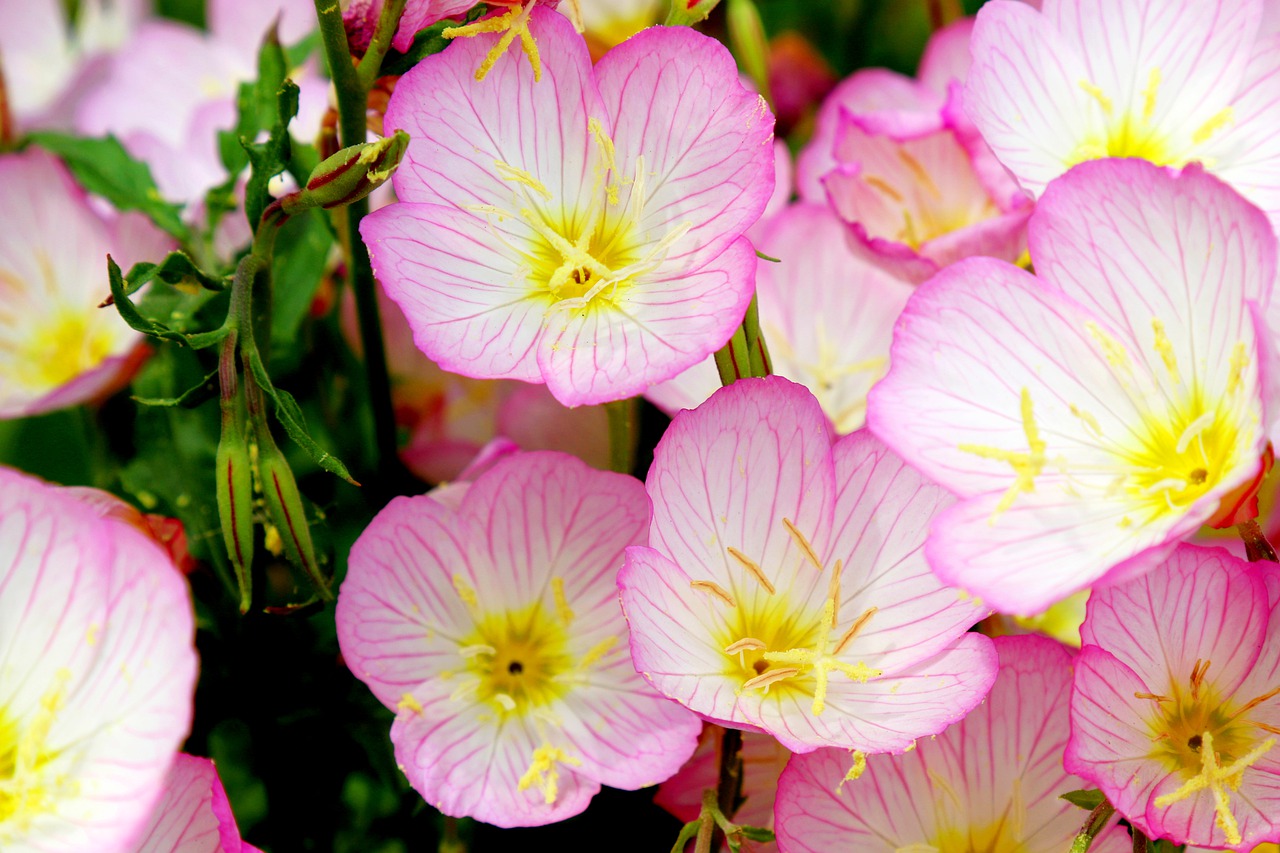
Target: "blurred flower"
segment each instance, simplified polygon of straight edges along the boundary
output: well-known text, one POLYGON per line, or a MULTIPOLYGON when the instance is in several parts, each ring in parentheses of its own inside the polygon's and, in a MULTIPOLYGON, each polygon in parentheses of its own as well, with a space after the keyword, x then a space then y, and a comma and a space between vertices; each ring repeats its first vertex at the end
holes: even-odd
POLYGON ((1081 161, 1104 157, 1139 157, 1163 166, 1179 167, 1198 161, 1258 205, 1275 221, 1280 223, 1280 134, 1274 106, 1280 81, 1280 42, 1260 31, 1263 0, 1062 0, 1041 13, 1009 0, 995 0, 981 9, 973 35, 973 68, 966 87, 966 107, 999 159, 1027 191, 1038 197, 1050 180, 1081 161))
POLYGON ((995 655, 987 637, 965 631, 986 614, 978 603, 938 582, 925 563, 922 548, 930 518, 952 500, 943 490, 926 482, 865 431, 832 443, 828 423, 816 400, 805 389, 779 377, 741 380, 717 393, 696 410, 678 414, 656 449, 646 486, 654 508, 649 547, 629 546, 618 582, 631 631, 634 666, 663 693, 721 725, 770 733, 793 752, 833 746, 870 752, 903 751, 918 737, 936 734, 979 703, 995 677, 995 655))
POLYGON ((1251 848, 1262 841, 1280 841, 1280 801, 1275 780, 1280 774, 1280 697, 1280 634, 1274 629, 1280 605, 1280 568, 1268 563, 1247 564, 1219 550, 1180 546, 1159 569, 1127 583, 1094 590, 1082 632, 1084 646, 1076 663, 1071 706, 1072 736, 1065 753, 1066 767, 1099 787, 1118 811, 1151 837, 1214 847, 1251 848))
POLYGON ((124 521, 150 538, 166 552, 177 569, 184 575, 192 573, 197 563, 188 550, 186 532, 180 520, 155 514, 144 514, 126 501, 106 491, 88 487, 64 487, 63 493, 94 509, 98 515, 124 521))
MULTIPOLYGON (((1086 814, 1058 796, 1086 785, 1063 770, 1060 757, 1070 732, 1067 707, 1071 681, 1071 657, 1060 645, 1042 637, 998 637, 999 673, 987 701, 954 726, 905 755, 858 757, 839 750, 823 750, 793 757, 779 780, 776 811, 778 841, 786 850, 801 853, 853 850, 875 853, 902 851, 1017 851, 1021 853, 1061 853, 1069 848, 1086 814)), ((1128 832, 1114 824, 1089 847, 1096 853, 1127 853, 1131 848, 1128 832)))
POLYGON ((629 477, 591 470, 572 456, 547 452, 517 455, 498 462, 445 504, 426 496, 396 499, 378 515, 354 545, 337 609, 338 635, 345 661, 396 716, 391 733, 399 766, 430 805, 451 816, 468 816, 503 827, 547 824, 581 812, 602 784, 632 790, 667 779, 693 753, 699 728, 697 718, 657 695, 632 668, 626 652, 627 626, 618 607, 614 573, 625 546, 644 541, 649 508, 641 485, 629 477))
POLYGON ((59 489, 13 471, 0 469, 0 704, 0 846, 6 850, 111 851, 132 849, 163 789, 165 774, 189 728, 196 671, 193 618, 185 581, 158 547, 125 522, 103 517, 59 489))
POLYGON ((768 61, 769 85, 780 130, 793 128, 803 120, 817 103, 827 96, 837 82, 835 74, 817 49, 802 34, 792 31, 784 31, 771 40, 768 61))
MULTIPOLYGON (((379 289, 378 296, 396 417, 405 434, 400 457, 415 475, 432 484, 454 480, 492 438, 506 437, 525 450, 557 450, 577 456, 595 468, 607 469, 609 461, 608 420, 602 406, 586 406, 569 409, 554 399, 546 388, 508 380, 478 380, 450 373, 437 366, 415 346, 412 333, 400 308, 379 289)), ((346 339, 357 353, 361 353, 353 295, 347 290, 342 307, 342 327, 346 339)))
POLYGON ((147 0, 80 0, 74 20, 68 20, 68 4, 60 0, 10 0, 0 5, 0 62, 9 106, 19 126, 26 129, 69 125, 76 102, 93 76, 100 71, 100 60, 121 46, 142 20, 150 4, 147 0))
POLYGON ((0 418, 24 417, 90 401, 116 390, 137 366, 141 336, 129 328, 114 309, 97 307, 108 294, 104 259, 109 252, 125 270, 134 262, 166 253, 172 242, 139 215, 102 216, 59 162, 38 150, 0 156, 0 278, 0 418))
MULTIPOLYGON (((593 56, 597 59, 609 50, 646 28, 661 23, 670 7, 670 0, 576 0, 585 36, 593 56)), ((574 5, 572 1, 563 4, 560 9, 572 18, 574 5)))
MULTIPOLYGON (((800 202, 759 226, 751 236, 782 262, 758 264, 756 281, 761 327, 769 348, 774 372, 811 389, 839 434, 846 434, 863 426, 867 392, 887 371, 893 325, 914 289, 851 250, 846 228, 834 214, 824 207, 800 202)), ((721 385, 713 363, 701 364, 669 381, 649 388, 645 396, 670 414, 682 408, 695 408, 721 385)))
POLYGON ((256 848, 242 841, 224 789, 213 762, 208 759, 178 753, 165 779, 163 796, 151 813, 150 821, 138 843, 129 849, 135 853, 261 853, 256 848))
MULTIPOLYGON (((742 783, 743 804, 732 818, 737 825, 774 828, 774 803, 778 779, 791 754, 769 735, 746 731, 742 738, 742 752, 744 764, 742 783)), ((720 746, 724 730, 719 726, 707 723, 691 760, 675 775, 659 787, 653 802, 685 823, 697 820, 701 811, 703 791, 718 786, 719 774, 720 746)), ((777 853, 777 844, 745 842, 742 848, 749 853, 777 853)))
POLYGON ((505 54, 484 84, 471 76, 494 37, 477 35, 423 61, 399 81, 388 111, 386 128, 407 130, 413 141, 393 181, 401 202, 370 214, 361 227, 380 281, 405 313, 419 346, 443 368, 468 375, 543 383, 567 406, 629 397, 699 361, 723 345, 740 323, 751 296, 756 257, 741 233, 759 217, 772 189, 772 119, 762 101, 741 87, 732 58, 719 43, 685 28, 650 28, 612 51, 592 70, 582 39, 563 16, 535 8, 530 24, 546 55, 546 78, 536 84, 525 60, 505 54))
POLYGON ((1007 613, 1032 613, 1100 580, 1117 581, 1149 570, 1166 558, 1176 543, 1216 517, 1236 487, 1256 479, 1276 401, 1264 382, 1272 369, 1258 337, 1266 333, 1258 314, 1270 302, 1277 245, 1264 215, 1199 168, 1177 176, 1138 159, 1084 163, 1054 184, 1040 202, 1030 227, 1031 254, 1038 276, 993 259, 971 259, 946 269, 915 293, 897 324, 888 376, 870 392, 868 422, 874 432, 928 476, 964 498, 935 521, 926 550, 930 564, 944 580, 970 591, 1007 613))

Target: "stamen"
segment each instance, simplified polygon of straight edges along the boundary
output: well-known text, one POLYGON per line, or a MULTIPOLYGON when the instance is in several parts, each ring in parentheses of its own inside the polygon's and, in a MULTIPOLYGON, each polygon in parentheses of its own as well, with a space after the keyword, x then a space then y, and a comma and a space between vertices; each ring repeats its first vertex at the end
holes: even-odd
POLYGON ((1246 345, 1242 342, 1236 342, 1229 362, 1230 370, 1227 393, 1235 393, 1240 390, 1243 384, 1243 373, 1250 363, 1247 353, 1246 345))
POLYGON ((523 791, 535 785, 543 792, 545 805, 553 805, 558 795, 558 782, 559 774, 555 765, 560 763, 572 766, 581 766, 581 760, 568 755, 559 748, 545 743, 535 749, 531 764, 518 782, 518 790, 523 791))
POLYGON ((763 674, 751 678, 742 685, 743 691, 757 688, 764 688, 766 693, 771 685, 778 682, 799 675, 800 669, 793 667, 766 670, 763 674))
POLYGON ((1184 453, 1192 441, 1213 424, 1216 415, 1215 411, 1206 411, 1189 424, 1180 436, 1174 451, 1179 455, 1184 453))
POLYGON ((867 754, 856 750, 852 750, 851 755, 853 761, 852 765, 845 775, 836 787, 836 794, 840 795, 845 782, 854 781, 860 778, 865 771, 867 763, 867 754))
POLYGON ((1204 681, 1208 669, 1212 662, 1201 659, 1197 659, 1190 676, 1191 696, 1194 702, 1199 700, 1199 691, 1204 681))
POLYGON ((513 711, 517 708, 517 704, 511 696, 505 693, 494 693, 493 698, 501 707, 504 711, 509 712, 513 711))
POLYGON ((749 637, 738 640, 723 649, 726 654, 735 654, 749 650, 763 650, 767 648, 766 644, 762 641, 758 639, 749 637))
POLYGON ((499 176, 502 180, 515 182, 531 189, 541 195, 547 200, 551 200, 553 196, 548 188, 527 171, 510 165, 502 161, 494 160, 499 176))
POLYGON ((788 519, 784 517, 782 522, 797 545, 801 550, 807 559, 819 572, 823 571, 823 566, 816 554, 810 543, 797 527, 788 519))
POLYGON ((878 177, 868 175, 862 177, 863 182, 889 197, 894 201, 901 204, 905 201, 904 196, 890 185, 887 181, 878 177))
POLYGON ((1231 718, 1233 720, 1245 714, 1249 711, 1261 704, 1280 694, 1280 686, 1274 689, 1249 701, 1234 713, 1231 718))
POLYGON ((459 573, 452 576, 452 582, 455 589, 460 598, 468 607, 473 608, 478 607, 478 599, 475 591, 459 573))
POLYGON ((1090 413, 1079 408, 1074 404, 1070 404, 1070 410, 1073 415, 1082 421, 1087 428, 1098 438, 1102 438, 1102 430, 1095 416, 1090 413))
POLYGON ((524 7, 516 7, 499 16, 484 19, 464 26, 447 28, 441 33, 444 38, 472 37, 484 33, 502 33, 500 39, 489 51, 475 75, 476 81, 482 81, 513 42, 518 37, 533 69, 535 81, 541 81, 541 59, 536 43, 528 29, 528 21, 533 8, 536 4, 535 0, 529 0, 524 7))
POLYGON ((1252 725, 1265 731, 1272 734, 1280 735, 1280 728, 1263 723, 1257 722, 1252 722, 1252 725))
POLYGON ((865 611, 850 627, 841 638, 837 644, 833 654, 837 655, 841 654, 878 610, 874 605, 865 611))
POLYGON ((1099 104, 1105 114, 1110 117, 1113 113, 1113 106, 1111 101, 1103 92, 1100 87, 1086 80, 1080 80, 1078 85, 1099 104))
POLYGON ((763 572, 760 566, 736 548, 728 547, 727 552, 750 573, 759 584, 765 589, 768 594, 772 595, 776 593, 776 589, 763 572))
POLYGON ((1227 788, 1238 789, 1244 770, 1256 762, 1276 744, 1276 738, 1270 738, 1227 767, 1220 767, 1214 750, 1212 733, 1207 731, 1201 737, 1200 753, 1203 766, 1200 774, 1186 782, 1174 792, 1156 798, 1153 804, 1162 809, 1207 788, 1211 791, 1214 800, 1217 825, 1223 830, 1230 845, 1240 845, 1242 841, 1237 821, 1230 809, 1227 788))
POLYGON ((584 656, 578 667, 585 670, 599 661, 612 650, 617 643, 618 639, 616 636, 609 636, 594 645, 584 656))
POLYGON ((926 189, 936 199, 942 199, 942 193, 928 172, 918 160, 903 148, 898 148, 898 157, 911 172, 916 181, 926 189))
POLYGON ((1160 355, 1170 375, 1176 382, 1179 378, 1175 350, 1165 330, 1164 324, 1160 319, 1152 318, 1152 325, 1154 336, 1154 347, 1160 355))
POLYGON ((412 694, 405 692, 397 705, 397 712, 410 712, 416 714, 422 714, 423 707, 412 694))
POLYGON ((690 581, 690 588, 697 590, 702 590, 710 593, 732 608, 736 608, 737 604, 733 597, 725 590, 713 581, 698 580, 690 581))
POLYGON ((831 605, 831 623, 833 626, 838 619, 838 611, 840 600, 840 583, 843 566, 842 560, 837 560, 834 565, 832 576, 829 582, 828 593, 828 600, 831 605))
POLYGON ((1140 699, 1146 699, 1158 702, 1169 702, 1173 701, 1170 697, 1146 692, 1135 692, 1133 697, 1140 699))
POLYGON ((1015 472, 1015 480, 998 503, 990 520, 991 525, 1011 507, 1018 494, 1034 492, 1034 478, 1041 473, 1046 462, 1047 443, 1041 438, 1034 416, 1034 411, 1029 389, 1024 387, 1021 393, 1021 410, 1022 424, 1028 447, 1028 451, 1012 451, 986 446, 966 444, 957 445, 959 450, 984 458, 1008 463, 1015 472))
POLYGON ((1143 93, 1144 97, 1143 118, 1145 123, 1150 123, 1156 106, 1158 90, 1161 82, 1161 73, 1159 67, 1154 67, 1150 70, 1148 85, 1143 93))
POLYGON ((574 611, 570 608, 565 591, 563 578, 559 577, 553 577, 550 581, 557 614, 563 624, 568 627, 575 617, 574 611))
POLYGON ((1122 344, 1108 334, 1095 321, 1086 321, 1085 329, 1100 347, 1105 358, 1113 368, 1125 368, 1129 367, 1128 356, 1122 344))
POLYGON ((497 652, 493 646, 485 644, 472 644, 474 645, 463 646, 459 648, 459 654, 463 657, 469 659, 483 655, 492 656, 496 656, 497 652))
POLYGON ((1227 106, 1211 117, 1193 133, 1192 140, 1193 144, 1199 145, 1205 143, 1219 131, 1231 123, 1234 118, 1233 106, 1227 106))

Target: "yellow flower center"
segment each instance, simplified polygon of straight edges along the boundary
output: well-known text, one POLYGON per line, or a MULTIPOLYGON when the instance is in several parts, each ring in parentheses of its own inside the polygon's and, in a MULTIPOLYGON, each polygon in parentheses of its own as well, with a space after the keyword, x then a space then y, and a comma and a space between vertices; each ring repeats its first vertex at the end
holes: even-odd
MULTIPOLYGON (((840 657, 877 610, 873 607, 856 617, 842 633, 835 633, 839 614, 841 562, 836 560, 831 573, 826 599, 817 618, 810 607, 794 605, 785 594, 780 594, 761 567, 747 555, 732 546, 725 551, 730 562, 743 570, 745 592, 738 597, 712 581, 692 580, 690 588, 707 593, 731 609, 723 620, 722 635, 726 675, 742 681, 740 691, 787 692, 812 698, 812 711, 816 716, 824 710, 830 672, 839 671, 855 681, 864 682, 883 673, 860 662, 855 664, 840 657), (747 584, 755 585, 764 595, 757 595, 747 584)), ((823 566, 806 537, 789 519, 781 521, 809 565, 821 573, 823 566)))
POLYGON ((475 697, 502 713, 521 714, 551 705, 568 691, 556 678, 572 669, 566 626, 545 611, 539 602, 523 608, 486 614, 477 619, 474 632, 466 637, 458 652, 467 660, 467 671, 476 678, 475 697))
POLYGON ((1240 787, 1244 772, 1276 744, 1276 737, 1262 737, 1259 733, 1280 735, 1280 729, 1248 719, 1248 713, 1280 693, 1279 688, 1238 706, 1218 696, 1205 679, 1211 662, 1198 660, 1190 673, 1186 692, 1178 683, 1171 685, 1171 696, 1138 692, 1135 697, 1153 701, 1156 709, 1147 724, 1153 733, 1152 756, 1185 779, 1181 787, 1156 799, 1156 806, 1165 807, 1205 790, 1213 797, 1216 821, 1232 846, 1242 842, 1237 821, 1230 807, 1230 793, 1240 787))
POLYGON ((52 687, 42 699, 39 708, 25 724, 17 723, 0 709, 0 840, 11 834, 24 834, 33 818, 52 809, 55 796, 67 786, 67 780, 50 773, 47 764, 58 756, 49 750, 47 741, 50 729, 62 705, 66 682, 70 679, 70 670, 62 669, 56 673, 52 687))
POLYGON ((12 353, 7 372, 14 383, 31 389, 52 390, 97 367, 112 354, 116 339, 108 324, 92 322, 95 318, 83 310, 55 309, 46 317, 37 319, 24 338, 2 347, 12 353))

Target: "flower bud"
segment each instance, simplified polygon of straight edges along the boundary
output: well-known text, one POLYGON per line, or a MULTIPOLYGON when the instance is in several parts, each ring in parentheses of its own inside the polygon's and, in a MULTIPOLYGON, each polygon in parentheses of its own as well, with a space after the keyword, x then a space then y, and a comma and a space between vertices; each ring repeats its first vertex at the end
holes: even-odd
POLYGON ((671 6, 665 24, 669 26, 691 26, 705 20, 720 2, 720 0, 671 0, 671 6))
POLYGON ((313 207, 331 209, 349 204, 364 198, 386 182, 399 164, 407 148, 409 137, 404 131, 398 131, 393 135, 376 141, 342 149, 323 161, 313 170, 303 190, 281 200, 286 214, 292 215, 313 207))
POLYGON ((216 455, 216 495, 220 524, 225 545, 234 568, 239 589, 241 613, 247 612, 251 602, 252 592, 250 569, 253 561, 254 542, 252 466, 249 448, 237 417, 223 409, 222 432, 216 455))
POLYGON ((319 596, 325 600, 332 600, 333 595, 329 588, 328 580, 321 571, 317 560, 305 511, 295 478, 286 459, 271 437, 266 424, 261 423, 258 430, 258 463, 261 486, 268 515, 276 528, 289 560, 304 570, 314 585, 319 596))

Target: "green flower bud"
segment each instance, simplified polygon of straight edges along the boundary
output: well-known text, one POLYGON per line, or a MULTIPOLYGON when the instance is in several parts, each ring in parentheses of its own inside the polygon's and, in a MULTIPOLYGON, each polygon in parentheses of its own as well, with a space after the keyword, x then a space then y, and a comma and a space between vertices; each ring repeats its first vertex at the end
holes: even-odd
POLYGON ((409 137, 404 131, 397 131, 394 135, 369 143, 344 148, 323 161, 312 172, 305 187, 301 191, 281 200, 285 214, 292 215, 313 207, 328 209, 344 206, 364 198, 387 181, 399 164, 407 148, 409 137))
POLYGON ((236 336, 232 334, 224 341, 220 367, 222 430, 216 456, 216 496, 221 530, 228 555, 233 565, 239 590, 241 613, 247 612, 252 600, 251 568, 254 554, 253 491, 251 454, 239 414, 239 390, 235 368, 236 336))
POLYGON ((271 437, 266 422, 258 424, 258 464, 261 486, 269 518, 276 527, 289 560, 304 570, 314 585, 319 596, 325 600, 333 600, 328 580, 321 571, 317 560, 305 511, 295 478, 284 456, 271 437))
POLYGON ((705 20, 720 2, 720 0, 671 0, 671 6, 665 24, 669 26, 691 26, 705 20))

